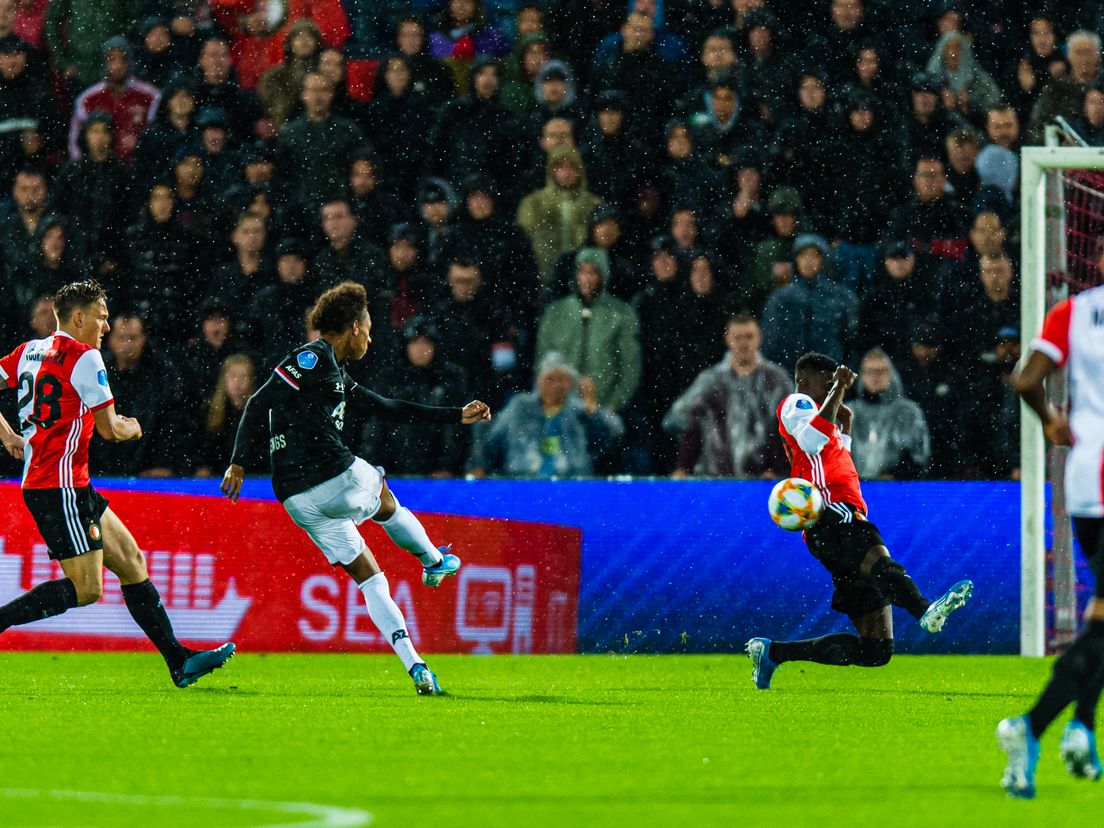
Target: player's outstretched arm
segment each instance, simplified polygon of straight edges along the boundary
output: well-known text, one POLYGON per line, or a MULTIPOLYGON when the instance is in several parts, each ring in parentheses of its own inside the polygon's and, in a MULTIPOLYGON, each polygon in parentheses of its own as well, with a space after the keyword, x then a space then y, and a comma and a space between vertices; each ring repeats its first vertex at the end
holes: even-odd
POLYGON ((93 412, 94 421, 97 432, 102 438, 110 442, 120 442, 140 439, 142 435, 142 428, 136 419, 118 415, 115 410, 114 404, 110 404, 93 412))
POLYGON ((1067 418, 1046 399, 1045 384, 1046 378, 1058 366, 1051 357, 1039 350, 1034 350, 1014 371, 1012 378, 1012 386, 1026 404, 1038 415, 1042 423, 1045 437, 1053 444, 1068 446, 1072 444, 1072 439, 1067 418))
POLYGON ((447 424, 463 423, 470 424, 482 419, 490 419, 490 410, 485 404, 478 401, 473 402, 464 407, 433 406, 402 400, 387 398, 354 382, 345 389, 351 398, 363 405, 369 413, 388 421, 404 423, 429 422, 447 424), (470 422, 467 418, 470 412, 471 416, 470 422))
POLYGON ((225 473, 219 489, 232 501, 236 503, 240 495, 244 478, 242 459, 249 456, 262 423, 267 419, 269 411, 274 407, 290 400, 296 392, 287 383, 272 376, 248 400, 243 411, 236 436, 230 464, 225 473))
POLYGON ((24 441, 21 435, 13 430, 1 413, 0 415, 0 438, 6 451, 14 458, 18 460, 24 460, 24 441))

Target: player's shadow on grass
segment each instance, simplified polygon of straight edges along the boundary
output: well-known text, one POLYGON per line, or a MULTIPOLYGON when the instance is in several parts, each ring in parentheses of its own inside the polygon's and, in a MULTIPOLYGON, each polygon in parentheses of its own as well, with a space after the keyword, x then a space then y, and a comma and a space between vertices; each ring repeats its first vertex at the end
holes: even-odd
MULTIPOLYGON (((919 695, 1007 699, 1019 696, 1025 698, 1034 698, 1033 694, 1026 691, 1018 694, 1012 691, 1000 692, 982 692, 949 688, 943 690, 933 689, 923 689, 910 687, 898 689, 878 688, 862 688, 862 695, 903 695, 914 696, 919 695)), ((785 688, 786 694, 820 696, 833 694, 853 696, 857 691, 847 688, 806 688, 785 688)))
POLYGON ((458 698, 467 701, 481 701, 565 705, 594 706, 627 706, 639 703, 628 701, 585 700, 566 696, 559 696, 543 694, 532 694, 513 696, 463 695, 450 694, 454 698, 458 698))

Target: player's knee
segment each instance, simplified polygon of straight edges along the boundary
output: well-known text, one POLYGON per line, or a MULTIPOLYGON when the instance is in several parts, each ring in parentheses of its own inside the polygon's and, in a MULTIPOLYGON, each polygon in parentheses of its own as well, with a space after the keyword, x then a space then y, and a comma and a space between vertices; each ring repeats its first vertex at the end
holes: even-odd
POLYGON ((860 643, 860 660, 856 663, 866 667, 879 667, 887 665, 891 660, 894 650, 894 643, 892 639, 873 639, 861 638, 860 643))
POLYGON ((78 606, 85 606, 98 602, 102 596, 103 592, 103 587, 102 580, 89 580, 75 583, 77 595, 77 602, 78 606))

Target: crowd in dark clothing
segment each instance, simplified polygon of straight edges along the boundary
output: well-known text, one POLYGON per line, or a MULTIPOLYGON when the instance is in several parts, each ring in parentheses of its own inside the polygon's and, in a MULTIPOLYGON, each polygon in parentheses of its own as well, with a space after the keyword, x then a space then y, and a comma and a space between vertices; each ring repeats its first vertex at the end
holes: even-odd
MULTIPOLYGON (((1018 151, 1061 114, 1092 143, 1104 146, 1104 93, 1098 37, 1104 2, 936 3, 893 0, 409 0, 298 0, 276 21, 243 0, 54 0, 35 18, 16 0, 0 0, 0 187, 1 347, 50 333, 49 296, 65 282, 92 276, 106 287, 113 319, 104 354, 121 413, 139 417, 146 435, 138 447, 94 445, 92 471, 106 475, 221 475, 243 403, 284 353, 311 336, 304 317, 320 291, 351 278, 369 290, 373 346, 351 375, 382 393, 443 405, 481 398, 498 410, 516 394, 533 390, 537 364, 553 352, 588 383, 588 414, 596 404, 624 421, 624 431, 593 460, 596 473, 669 474, 679 440, 659 425, 675 399, 725 355, 725 325, 732 313, 752 313, 763 326, 762 356, 790 372, 797 356, 812 348, 853 364, 873 348, 887 355, 932 431, 931 460, 915 476, 1002 478, 1017 473, 1016 418, 1008 383, 1008 343, 1018 323, 1018 151)), ((396 473, 451 476, 482 468, 479 432, 399 428, 351 415, 344 430, 352 446, 396 473)), ((264 471, 264 455, 251 458, 249 472, 264 471)))

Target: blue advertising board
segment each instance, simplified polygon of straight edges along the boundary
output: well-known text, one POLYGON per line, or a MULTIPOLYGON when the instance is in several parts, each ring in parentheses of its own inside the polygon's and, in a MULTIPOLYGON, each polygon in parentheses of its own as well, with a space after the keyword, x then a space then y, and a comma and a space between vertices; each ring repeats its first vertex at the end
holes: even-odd
MULTIPOLYGON (((827 573, 810 556, 798 534, 785 532, 772 524, 765 507, 772 483, 756 481, 504 481, 393 479, 391 485, 400 501, 412 510, 559 524, 581 528, 583 541, 579 613, 579 647, 582 652, 737 652, 753 634, 779 638, 811 637, 851 628, 846 618, 829 610, 831 584, 827 573)), ((902 483, 876 482, 863 485, 872 520, 878 525, 890 549, 930 598, 963 576, 975 581, 975 599, 936 636, 923 633, 906 613, 894 612, 899 653, 1013 653, 1019 650, 1019 486, 1013 483, 943 482, 902 483)), ((112 481, 111 487, 217 496, 217 480, 112 481)), ((248 480, 245 496, 272 499, 268 481, 248 480)), ((464 538, 450 538, 459 553, 463 555, 464 538)))

